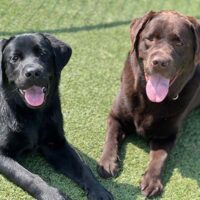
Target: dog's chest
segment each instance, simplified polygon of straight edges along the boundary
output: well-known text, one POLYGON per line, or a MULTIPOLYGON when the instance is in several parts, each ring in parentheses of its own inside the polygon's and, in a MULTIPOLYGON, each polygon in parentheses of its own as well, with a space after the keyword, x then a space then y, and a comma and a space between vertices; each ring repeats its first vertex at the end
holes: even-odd
POLYGON ((132 117, 133 123, 137 133, 141 135, 144 135, 147 129, 152 125, 153 121, 153 115, 151 113, 147 112, 147 107, 142 94, 136 94, 138 95, 134 95, 131 101, 131 104, 129 104, 132 108, 131 107, 132 113, 132 117))
POLYGON ((26 124, 20 131, 16 132, 12 132, 10 133, 8 138, 7 149, 11 155, 16 156, 17 156, 26 152, 29 152, 37 150, 39 145, 40 126, 32 122, 26 122, 26 124))
POLYGON ((152 126, 154 120, 152 115, 151 114, 143 113, 134 113, 134 115, 133 120, 136 131, 139 134, 145 136, 145 133, 146 135, 148 129, 152 126))
POLYGON ((174 112, 170 111, 170 112, 166 110, 166 106, 164 105, 160 105, 147 102, 144 98, 140 96, 139 100, 132 102, 134 103, 132 109, 133 123, 137 133, 147 138, 165 137, 167 133, 166 130, 171 126, 170 123, 173 118, 174 112))
POLYGON ((27 139, 28 141, 28 145, 29 143, 30 147, 34 148, 34 146, 37 146, 39 139, 38 141, 40 128, 37 124, 33 123, 30 123, 29 125, 25 127, 22 133, 27 139))

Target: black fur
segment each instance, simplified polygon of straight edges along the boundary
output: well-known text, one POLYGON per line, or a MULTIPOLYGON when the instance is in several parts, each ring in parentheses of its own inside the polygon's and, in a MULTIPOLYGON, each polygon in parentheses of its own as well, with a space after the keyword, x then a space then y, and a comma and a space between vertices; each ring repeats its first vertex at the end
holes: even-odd
POLYGON ((42 34, 37 33, 33 34, 25 34, 15 36, 7 40, 3 39, 0 43, 0 57, 2 65, 0 72, 0 128, 0 172, 9 179, 29 193, 37 199, 59 200, 70 199, 55 188, 50 186, 37 175, 30 172, 17 162, 21 155, 27 151, 38 150, 52 166, 65 175, 69 177, 85 190, 89 199, 95 200, 100 199, 109 200, 113 199, 112 195, 98 183, 88 167, 83 163, 78 155, 68 143, 64 136, 63 123, 58 88, 61 70, 67 63, 70 58, 72 50, 68 45, 52 36, 47 34, 42 34), (27 102, 23 91, 34 86, 41 88, 45 87, 45 100, 40 106, 30 106, 27 102))

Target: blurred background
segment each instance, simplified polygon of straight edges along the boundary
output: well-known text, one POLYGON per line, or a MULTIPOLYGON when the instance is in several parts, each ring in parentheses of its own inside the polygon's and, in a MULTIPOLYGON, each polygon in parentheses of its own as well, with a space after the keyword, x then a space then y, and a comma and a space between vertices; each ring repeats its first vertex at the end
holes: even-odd
MULTIPOLYGON (((190 15, 200 18, 200 0, 114 0, 6 0, 0 0, 0 38, 8 38, 13 35, 28 32, 47 32, 53 34, 58 38, 70 44, 73 50, 73 54, 69 63, 63 70, 60 88, 63 115, 65 122, 65 132, 69 142, 74 146, 85 161, 91 168, 93 172, 98 179, 108 190, 112 192, 116 200, 122 200, 145 199, 140 193, 139 184, 141 177, 147 166, 149 149, 147 143, 141 138, 134 136, 128 138, 122 148, 122 158, 120 162, 122 169, 118 177, 108 180, 103 180, 99 178, 96 172, 96 163, 100 156, 105 135, 106 127, 106 118, 119 88, 121 72, 128 52, 130 48, 129 27, 131 20, 142 15, 151 10, 157 11, 165 9, 176 10, 186 15, 190 15)), ((200 109, 190 115, 185 121, 180 132, 181 136, 167 163, 167 167, 164 173, 164 182, 165 190, 162 196, 154 199, 173 200, 196 200, 200 199, 200 124, 200 109)), ((63 176, 58 174, 41 158, 39 154, 34 155, 23 159, 23 164, 32 171, 38 174, 50 184, 60 189, 67 194, 74 200, 86 200, 86 196, 83 191, 76 186, 73 182, 63 176)), ((2 176, 0 176, 0 200, 34 199, 32 197, 2 176)))

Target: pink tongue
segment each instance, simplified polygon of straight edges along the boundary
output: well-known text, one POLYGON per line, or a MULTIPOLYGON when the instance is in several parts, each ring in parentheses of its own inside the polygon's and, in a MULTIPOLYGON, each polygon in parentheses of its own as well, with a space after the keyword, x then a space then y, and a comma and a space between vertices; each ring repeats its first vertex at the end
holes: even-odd
POLYGON ((44 102, 44 93, 42 89, 42 87, 34 86, 31 87, 31 88, 24 90, 23 90, 25 95, 24 96, 27 103, 32 106, 39 106, 43 104, 44 102))
POLYGON ((160 103, 158 102, 162 102, 164 100, 168 93, 169 88, 169 84, 170 80, 165 78, 162 76, 158 74, 156 74, 148 76, 148 78, 146 86, 146 92, 148 97, 150 101, 160 103))

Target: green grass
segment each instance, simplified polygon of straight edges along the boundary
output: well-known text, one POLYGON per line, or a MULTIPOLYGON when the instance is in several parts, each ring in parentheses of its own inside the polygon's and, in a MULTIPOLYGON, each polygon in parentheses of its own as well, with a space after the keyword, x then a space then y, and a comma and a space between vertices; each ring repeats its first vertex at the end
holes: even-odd
MULTIPOLYGON (((0 34, 1 38, 16 34, 16 33, 38 31, 51 33, 71 45, 73 49, 73 55, 67 67, 63 70, 60 88, 61 92, 62 107, 65 123, 64 128, 69 142, 75 146, 84 159, 88 164, 98 179, 106 188, 112 192, 116 200, 131 200, 135 199, 140 200, 145 198, 141 195, 138 185, 142 174, 147 166, 149 149, 145 141, 138 137, 133 137, 128 139, 122 148, 122 158, 121 165, 124 167, 117 179, 103 180, 97 176, 96 169, 96 161, 99 159, 104 141, 106 125, 106 119, 111 106, 119 87, 120 80, 120 76, 127 53, 130 47, 129 34, 129 25, 132 18, 142 15, 149 10, 175 9, 185 14, 200 17, 200 1, 196 0, 190 0, 178 1, 170 0, 166 1, 162 0, 117 0, 68 0, 64 1, 46 0, 16 0, 11 1, 1 0, 0 13, 0 34)), ((180 131, 181 135, 178 140, 176 146, 167 163, 167 167, 164 174, 164 182, 165 190, 162 196, 156 199, 169 200, 195 200, 200 199, 200 132, 200 122, 199 124, 200 111, 195 111, 188 117, 180 131)), ((63 176, 58 174, 38 155, 34 155, 23 162, 32 171, 39 174, 50 184, 59 188, 67 194, 74 200, 86 200, 84 192, 80 189, 71 181, 63 176)), ((31 199, 33 198, 18 187, 13 184, 4 177, 0 175, 0 200, 31 199)))

